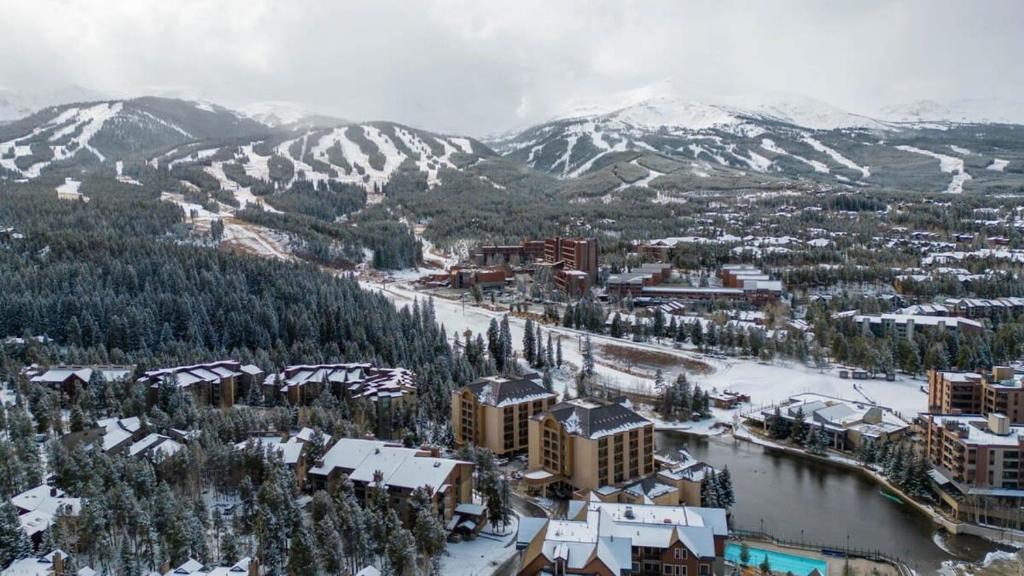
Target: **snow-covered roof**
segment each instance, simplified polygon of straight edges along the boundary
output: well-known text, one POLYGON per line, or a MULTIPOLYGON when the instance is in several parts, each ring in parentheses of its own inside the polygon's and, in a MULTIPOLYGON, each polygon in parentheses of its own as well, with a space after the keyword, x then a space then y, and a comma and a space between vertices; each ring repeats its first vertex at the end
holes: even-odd
POLYGON ((415 374, 406 368, 381 368, 365 363, 339 363, 318 365, 296 365, 287 367, 279 377, 268 381, 283 385, 281 392, 287 392, 288 388, 302 386, 306 384, 344 384, 353 398, 366 398, 370 400, 381 398, 390 398, 415 393, 415 374))
POLYGON ((650 421, 621 403, 575 399, 557 404, 549 409, 549 413, 561 424, 566 433, 596 439, 609 435, 653 425, 650 421))
POLYGON ((556 397, 555 393, 547 391, 542 384, 531 378, 519 378, 511 379, 498 376, 480 378, 465 388, 475 395, 481 404, 498 407, 503 407, 556 397))
POLYGON ((54 556, 58 554, 65 559, 69 556, 63 551, 58 549, 41 556, 24 558, 18 559, 13 562, 2 572, 4 576, 53 576, 53 566, 54 556))
POLYGON ((31 377, 30 381, 45 384, 61 384, 73 377, 80 379, 85 382, 89 382, 95 371, 100 372, 106 381, 111 382, 125 378, 131 374, 131 367, 123 366, 56 366, 48 369, 43 372, 31 377))
POLYGON ((897 324, 906 324, 912 321, 915 325, 922 326, 935 326, 956 327, 961 328, 965 326, 980 329, 983 327, 981 323, 970 319, 959 317, 949 317, 922 315, 900 314, 862 315, 858 314, 853 316, 853 320, 858 323, 866 321, 872 324, 878 324, 890 322, 897 324))
POLYGON ((160 462, 176 453, 185 447, 184 445, 168 437, 156 433, 152 433, 132 444, 129 448, 129 455, 134 457, 142 454, 156 462, 160 462))
POLYGON ((927 417, 936 425, 954 427, 966 435, 961 437, 961 441, 968 444, 987 446, 996 446, 1017 447, 1024 438, 1024 426, 1008 426, 1008 434, 998 434, 990 430, 988 417, 969 415, 964 416, 956 415, 928 415, 927 417))
MULTIPOLYGON (((805 393, 791 397, 781 414, 791 419, 801 410, 809 424, 823 424, 827 427, 834 430, 849 429, 858 430, 862 433, 871 436, 877 436, 884 433, 894 433, 908 428, 909 424, 887 409, 867 402, 847 400, 814 393, 805 393)), ((769 410, 762 413, 765 417, 773 415, 773 411, 769 410)))
MULTIPOLYGON (((701 558, 715 558, 715 537, 724 538, 729 534, 724 509, 607 503, 592 500, 586 503, 586 510, 572 519, 551 519, 541 528, 528 524, 527 536, 536 535, 544 538, 541 552, 549 562, 562 561, 571 569, 581 569, 596 556, 616 573, 631 566, 630 553, 634 547, 668 548, 678 538, 690 552, 701 558)), ((518 543, 521 548, 535 536, 528 539, 521 536, 518 543)))
POLYGON ((313 475, 328 475, 337 468, 348 474, 349 479, 355 482, 370 483, 374 481, 375 473, 380 472, 386 485, 402 488, 411 489, 427 486, 440 490, 447 482, 449 476, 456 466, 464 463, 458 460, 431 457, 423 451, 375 440, 342 438, 323 456, 321 463, 309 471, 313 475))
POLYGON ((200 382, 214 382, 244 375, 251 376, 262 374, 260 369, 252 365, 241 365, 238 361, 230 360, 223 360, 201 364, 171 367, 148 371, 138 381, 155 387, 166 381, 176 381, 178 386, 184 388, 200 382))

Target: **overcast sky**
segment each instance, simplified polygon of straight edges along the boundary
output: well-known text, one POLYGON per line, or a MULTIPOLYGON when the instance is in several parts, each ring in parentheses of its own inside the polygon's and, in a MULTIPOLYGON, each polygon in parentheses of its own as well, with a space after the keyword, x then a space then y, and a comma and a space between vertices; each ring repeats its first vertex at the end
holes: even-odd
POLYGON ((209 0, 114 1, 0 0, 0 86, 16 89, 51 89, 73 84, 109 93, 180 93, 234 106, 256 101, 289 101, 313 110, 355 120, 387 119, 435 130, 483 135, 540 122, 570 106, 608 101, 629 90, 670 79, 676 92, 713 96, 785 91, 816 98, 854 112, 871 113, 881 106, 923 99, 1016 99, 1024 84, 1024 4, 1020 1, 808 1, 569 1, 397 0, 335 1, 209 0))

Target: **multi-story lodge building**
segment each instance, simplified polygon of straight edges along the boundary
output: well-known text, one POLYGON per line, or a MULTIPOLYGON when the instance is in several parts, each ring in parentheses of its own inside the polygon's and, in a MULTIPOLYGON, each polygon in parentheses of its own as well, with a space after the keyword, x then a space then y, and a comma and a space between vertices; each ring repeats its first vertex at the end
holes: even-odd
POLYGON ((935 413, 950 414, 987 415, 993 413, 1003 414, 1013 423, 1024 423, 1024 378, 1009 367, 994 367, 990 374, 942 371, 932 370, 928 372, 928 411, 935 413))
POLYGON ((161 386, 174 385, 180 389, 189 391, 198 405, 220 408, 231 408, 239 398, 244 398, 249 386, 260 385, 263 377, 263 371, 254 365, 243 365, 238 361, 227 360, 200 364, 152 370, 145 373, 137 382, 148 387, 147 393, 149 404, 155 404, 158 398, 161 386))
POLYGON ((407 520, 411 493, 418 488, 425 487, 431 490, 433 503, 440 518, 446 523, 452 519, 461 504, 472 504, 472 463, 439 457, 431 451, 404 447, 398 444, 374 440, 343 438, 333 445, 309 471, 307 475, 315 489, 332 487, 345 478, 354 483, 356 497, 364 501, 370 486, 384 486, 388 492, 391 505, 407 520))
POLYGON ((560 484, 582 492, 608 486, 621 486, 631 481, 651 474, 654 470, 654 425, 621 402, 608 402, 575 399, 552 406, 547 412, 533 416, 529 421, 529 468, 524 477, 528 485, 534 488, 560 484))
POLYGON ((556 285, 570 295, 578 295, 583 293, 596 283, 598 270, 598 244, 596 238, 565 238, 556 237, 543 240, 524 241, 520 245, 504 246, 481 246, 475 250, 471 259, 476 266, 545 266, 551 268, 556 285))
POLYGON ((504 378, 495 376, 482 378, 453 392, 452 401, 452 426, 457 445, 471 444, 491 450, 495 455, 504 455, 527 450, 529 445, 529 419, 549 409, 557 401, 557 395, 547 390, 535 377, 504 378))
POLYGON ((396 431, 395 412, 399 407, 414 408, 416 399, 415 373, 405 368, 380 368, 367 363, 341 363, 337 364, 299 365, 286 367, 282 373, 268 378, 266 384, 269 394, 278 394, 294 405, 306 405, 311 403, 327 390, 336 397, 362 405, 355 422, 361 426, 368 425, 367 418, 373 417, 373 426, 378 436, 391 437, 396 431))
POLYGON ((570 502, 567 519, 521 518, 517 539, 517 549, 522 552, 519 576, 532 576, 540 574, 580 574, 610 576, 707 576, 724 573, 724 558, 728 529, 726 511, 719 508, 679 507, 606 503, 592 500, 570 502))
POLYGON ((1019 527, 1021 522, 1019 510, 1024 498, 1024 469, 1021 456, 1024 451, 1024 427, 1012 426, 1004 415, 993 413, 986 416, 925 414, 926 434, 925 448, 927 456, 933 467, 931 475, 943 504, 959 519, 967 519, 988 524, 1019 527))
POLYGON ((778 301, 783 292, 783 283, 778 280, 772 280, 758 269, 725 266, 720 273, 722 280, 722 286, 709 286, 695 287, 684 284, 669 283, 672 277, 672 268, 670 264, 662 263, 646 263, 631 271, 609 276, 606 285, 607 292, 611 295, 621 298, 628 296, 656 301, 677 301, 699 303, 708 303, 712 301, 724 301, 739 302, 759 306, 778 301))
POLYGON ((922 330, 940 331, 962 335, 982 333, 983 327, 980 322, 966 318, 923 315, 897 314, 865 315, 852 315, 853 322, 860 325, 864 334, 870 333, 880 337, 891 336, 902 339, 913 340, 915 333, 922 330))
POLYGON ((87 391, 89 382, 98 374, 108 382, 116 382, 131 377, 134 366, 104 366, 54 366, 44 369, 33 366, 25 371, 25 376, 32 382, 41 384, 61 392, 62 397, 73 403, 76 387, 87 391))

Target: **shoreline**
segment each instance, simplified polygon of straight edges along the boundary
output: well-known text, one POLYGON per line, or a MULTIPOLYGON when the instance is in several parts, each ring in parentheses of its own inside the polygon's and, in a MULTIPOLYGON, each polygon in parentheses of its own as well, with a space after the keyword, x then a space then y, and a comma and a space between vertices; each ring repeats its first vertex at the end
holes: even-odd
POLYGON ((759 446, 769 451, 779 452, 855 472, 872 481, 879 487, 887 490, 903 503, 911 505, 920 514, 931 520, 934 525, 945 530, 951 534, 965 534, 979 537, 998 545, 1020 548, 1024 548, 1024 535, 1016 534, 1010 530, 985 526, 967 522, 959 522, 951 520, 934 510, 932 506, 913 499, 879 473, 849 458, 814 455, 800 449, 775 443, 757 436, 748 430, 741 424, 738 428, 719 430, 718 434, 704 434, 691 430, 658 424, 655 428, 657 432, 673 432, 698 438, 723 440, 727 437, 759 446))

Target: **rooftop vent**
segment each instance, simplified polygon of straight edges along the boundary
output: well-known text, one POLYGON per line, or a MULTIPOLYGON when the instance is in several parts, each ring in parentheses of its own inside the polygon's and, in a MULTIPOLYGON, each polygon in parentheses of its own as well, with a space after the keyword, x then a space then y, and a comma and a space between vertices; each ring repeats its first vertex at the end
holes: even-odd
POLYGON ((1005 415, 998 413, 991 413, 988 417, 988 423, 989 431, 998 435, 1008 435, 1010 431, 1009 428, 1009 419, 1005 415))
POLYGON ((625 509, 624 513, 624 517, 628 519, 634 519, 635 517, 632 507, 627 506, 625 509))

